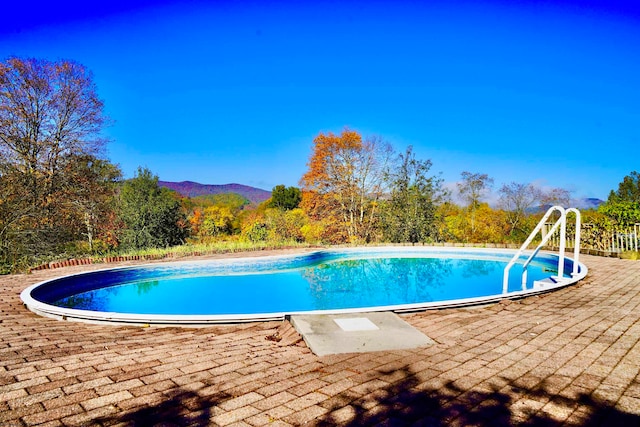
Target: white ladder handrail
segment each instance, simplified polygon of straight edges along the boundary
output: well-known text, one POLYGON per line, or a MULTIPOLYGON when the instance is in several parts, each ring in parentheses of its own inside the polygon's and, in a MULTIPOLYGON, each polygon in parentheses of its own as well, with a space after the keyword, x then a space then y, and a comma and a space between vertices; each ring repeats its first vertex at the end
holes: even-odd
POLYGON ((561 229, 560 246, 559 250, 560 254, 558 262, 558 277, 562 277, 564 274, 564 250, 566 246, 566 241, 565 237, 566 229, 566 215, 562 215, 554 224, 547 234, 545 235, 540 243, 525 262, 523 265, 522 282, 522 287, 525 291, 527 282, 528 272, 527 267, 533 259, 556 231, 559 225, 561 229))
POLYGON ((580 249, 581 229, 581 215, 579 210, 575 208, 570 208, 566 210, 565 215, 571 212, 575 213, 576 219, 575 231, 574 242, 574 254, 573 263, 572 276, 576 276, 578 274, 579 260, 580 249))
POLYGON ((508 293, 508 287, 509 271, 537 235, 542 229, 549 217, 556 211, 560 212, 560 217, 554 224, 547 234, 543 236, 542 241, 528 258, 523 265, 523 270, 522 285, 524 290, 526 288, 527 272, 527 267, 532 260, 560 226, 560 235, 558 265, 558 277, 562 278, 564 274, 564 263, 566 244, 566 217, 569 212, 575 213, 576 219, 576 227, 574 249, 574 258, 572 275, 575 276, 578 272, 578 262, 580 247, 580 235, 581 221, 580 212, 575 208, 570 208, 566 210, 560 206, 551 206, 532 232, 504 269, 503 280, 503 294, 508 293))

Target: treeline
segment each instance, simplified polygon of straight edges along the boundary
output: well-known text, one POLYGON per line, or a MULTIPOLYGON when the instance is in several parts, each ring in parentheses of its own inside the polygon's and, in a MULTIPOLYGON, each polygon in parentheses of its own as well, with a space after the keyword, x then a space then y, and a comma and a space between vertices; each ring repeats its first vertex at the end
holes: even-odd
MULTIPOLYGON (((24 269, 50 259, 111 253, 139 249, 224 241, 325 244, 466 242, 521 243, 539 220, 539 206, 569 204, 569 192, 562 189, 544 190, 530 183, 509 183, 495 189, 490 175, 464 171, 455 188, 446 188, 441 177, 431 172, 432 161, 417 158, 411 146, 398 153, 380 137, 365 137, 348 128, 339 134, 321 133, 314 140, 307 170, 297 187, 275 186, 271 199, 255 207, 238 194, 186 198, 158 185, 158 178, 148 168, 139 168, 133 179, 123 180, 121 170, 104 157, 105 140, 100 137, 102 129, 109 122, 91 76, 82 65, 69 61, 52 62, 33 59, 11 58, 0 64, 0 273, 24 269), (492 208, 486 199, 493 188, 500 199, 492 208)), ((640 222, 640 175, 632 171, 599 210, 587 213, 587 220, 608 226, 640 222)))

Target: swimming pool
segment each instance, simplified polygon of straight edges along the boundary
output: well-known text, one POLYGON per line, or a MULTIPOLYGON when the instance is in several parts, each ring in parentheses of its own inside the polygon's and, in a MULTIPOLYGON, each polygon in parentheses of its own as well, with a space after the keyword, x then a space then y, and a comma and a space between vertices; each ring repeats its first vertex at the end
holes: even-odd
MULTIPOLYGON (((577 276, 567 275, 562 283, 541 286, 540 281, 557 273, 558 256, 540 253, 529 267, 528 281, 524 287, 521 283, 522 264, 516 264, 511 272, 507 293, 503 293, 503 270, 515 252, 509 250, 469 248, 401 247, 380 247, 376 248, 348 248, 318 251, 299 255, 273 256, 167 263, 117 268, 66 276, 37 284, 23 291, 21 297, 27 308, 39 314, 62 319, 144 324, 196 324, 281 319, 288 315, 303 313, 339 313, 365 311, 407 311, 482 303, 525 296, 573 283, 586 275, 586 267, 580 263, 577 276)), ((565 271, 572 271, 573 260, 565 258, 565 271)))

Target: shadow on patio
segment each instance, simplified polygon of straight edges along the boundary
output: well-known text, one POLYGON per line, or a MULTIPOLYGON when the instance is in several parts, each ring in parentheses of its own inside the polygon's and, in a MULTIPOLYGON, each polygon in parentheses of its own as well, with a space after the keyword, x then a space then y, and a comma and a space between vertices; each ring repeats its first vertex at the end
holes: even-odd
MULTIPOLYGON (((372 388, 364 393, 348 390, 317 404, 329 411, 307 425, 320 426, 412 426, 416 425, 435 426, 509 426, 513 425, 536 426, 572 425, 579 426, 640 426, 640 416, 623 412, 613 407, 610 403, 585 393, 577 393, 569 397, 549 392, 549 386, 544 381, 533 387, 518 386, 519 381, 510 382, 503 378, 505 385, 500 389, 476 386, 465 389, 453 382, 446 383, 438 389, 421 388, 419 378, 406 368, 393 371, 381 371, 371 377, 388 381, 395 380, 393 384, 380 388, 372 388)), ((116 414, 96 421, 104 424, 121 423, 133 426, 154 426, 158 425, 195 426, 215 425, 211 418, 222 411, 213 407, 233 397, 223 393, 205 398, 194 392, 177 389, 168 395, 168 400, 156 406, 146 407, 131 412, 116 414)), ((282 420, 295 425, 294 418, 282 420)))
POLYGON ((420 389, 420 382, 410 370, 405 368, 398 371, 380 373, 382 378, 387 375, 400 376, 401 380, 387 387, 376 390, 367 395, 350 399, 347 391, 337 398, 343 400, 330 409, 328 413, 315 423, 320 426, 340 425, 345 426, 378 426, 383 425, 396 426, 415 425, 438 426, 509 426, 513 425, 532 426, 574 425, 579 426, 640 426, 640 416, 622 412, 606 402, 580 392, 573 399, 550 393, 544 381, 532 388, 521 387, 505 379, 506 385, 501 390, 471 387, 468 391, 449 381, 438 389, 420 389), (539 409, 547 403, 553 406, 560 419, 539 409), (567 416, 573 414, 565 420, 561 416, 567 416))
POLYGON ((166 427, 175 426, 205 427, 213 424, 210 420, 213 415, 212 408, 219 404, 233 397, 225 393, 220 393, 205 398, 194 392, 178 388, 167 392, 167 398, 160 404, 153 406, 148 406, 103 417, 95 420, 102 425, 123 424, 129 426, 143 427, 160 426, 166 427))

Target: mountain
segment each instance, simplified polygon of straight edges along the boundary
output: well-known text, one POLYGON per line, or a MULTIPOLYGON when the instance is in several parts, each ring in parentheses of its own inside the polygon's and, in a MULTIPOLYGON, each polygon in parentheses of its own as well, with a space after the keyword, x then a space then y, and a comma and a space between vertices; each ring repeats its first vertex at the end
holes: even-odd
POLYGON ((602 204, 606 202, 602 200, 597 198, 582 198, 584 199, 573 200, 575 207, 576 207, 580 209, 596 209, 602 204))
MULTIPOLYGON (((579 199, 572 199, 568 207, 574 207, 581 210, 596 209, 602 204, 605 203, 603 200, 596 198, 583 198, 579 199)), ((547 204, 541 205, 532 207, 527 209, 527 213, 533 214, 546 212, 553 205, 547 204)))
POLYGON ((240 184, 209 185, 188 181, 177 182, 163 181, 158 181, 158 185, 176 191, 184 197, 193 197, 202 195, 232 193, 237 193, 249 200, 250 202, 258 204, 270 198, 271 192, 257 188, 240 184))

